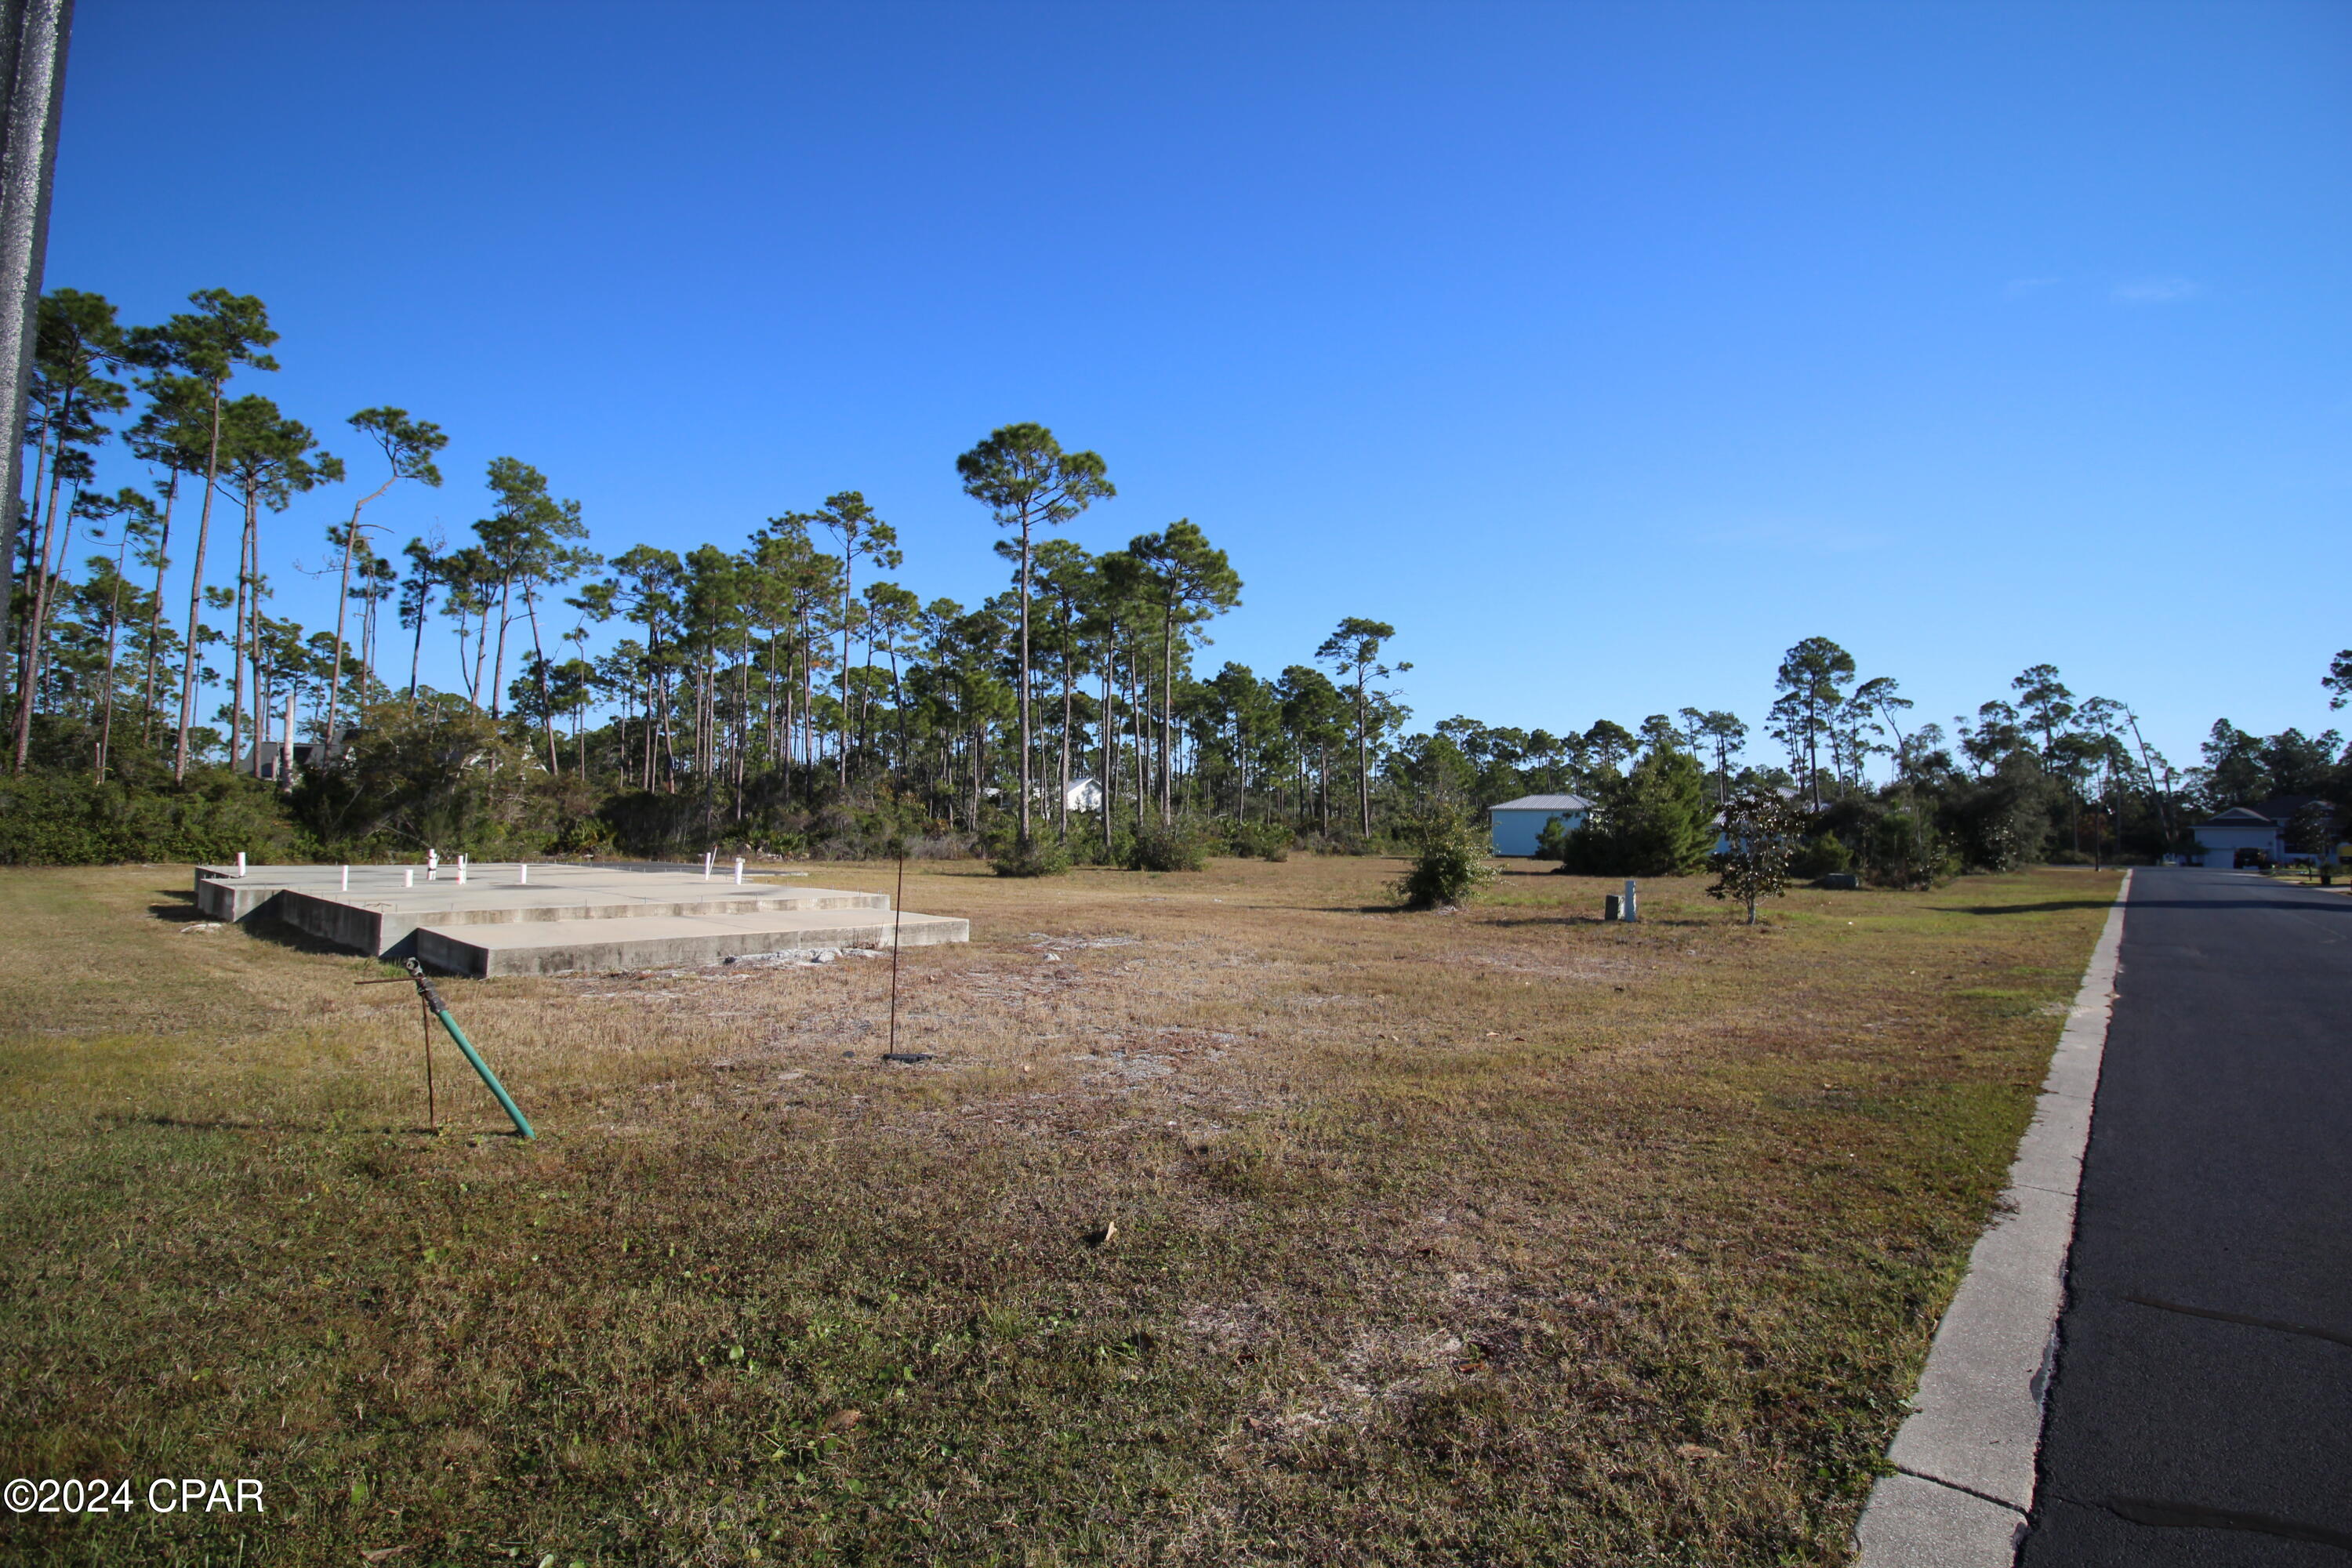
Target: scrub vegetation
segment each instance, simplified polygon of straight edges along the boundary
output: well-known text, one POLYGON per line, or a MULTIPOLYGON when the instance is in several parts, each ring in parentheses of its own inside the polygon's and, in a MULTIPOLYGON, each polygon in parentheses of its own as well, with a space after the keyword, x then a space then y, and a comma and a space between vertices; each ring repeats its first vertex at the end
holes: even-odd
MULTIPOLYGON (((2115 879, 2084 868, 1965 878, 1932 891, 1790 892, 1753 928, 1688 878, 1644 883, 1641 924, 1601 924, 1601 881, 1515 867, 1459 913, 1397 912, 1398 859, 1302 856, 1164 876, 1083 868, 1041 882, 965 861, 911 864, 907 903, 973 919, 973 943, 903 954, 898 1064, 885 1063, 890 960, 445 984, 445 994, 543 1134, 520 1143, 444 1044, 436 1054, 443 1131, 425 1131, 417 1004, 375 963, 196 918, 181 867, 0 872, 0 1468, 8 1475, 261 1478, 268 1514, 12 1519, 13 1560, 65 1563, 1823 1563, 1839 1562, 1938 1318, 1996 1195, 2115 879)), ((888 867, 841 864, 822 879, 887 890, 888 867)))

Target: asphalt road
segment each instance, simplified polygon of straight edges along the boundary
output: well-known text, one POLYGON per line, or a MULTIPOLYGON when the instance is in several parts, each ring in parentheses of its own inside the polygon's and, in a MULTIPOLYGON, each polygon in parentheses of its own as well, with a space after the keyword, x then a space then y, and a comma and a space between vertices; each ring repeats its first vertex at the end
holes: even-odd
POLYGON ((2043 1438, 2036 1507, 2019 1562, 2032 1568, 2342 1567, 2352 1563, 2352 895, 2278 886, 2249 873, 2161 868, 2137 871, 2126 919, 2117 994, 2096 1096, 2043 1438))

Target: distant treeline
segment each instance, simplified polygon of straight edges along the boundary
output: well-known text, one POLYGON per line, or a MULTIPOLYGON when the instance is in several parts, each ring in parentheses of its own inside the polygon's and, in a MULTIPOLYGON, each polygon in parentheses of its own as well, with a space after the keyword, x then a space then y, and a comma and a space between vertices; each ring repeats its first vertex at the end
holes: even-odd
POLYGON ((365 509, 396 484, 440 485, 441 429, 388 404, 352 415, 349 464, 266 397, 231 385, 277 365, 263 303, 214 289, 161 325, 126 328, 100 296, 61 289, 44 300, 6 651, 14 782, 0 790, 0 858, 16 863, 201 858, 246 851, 363 859, 419 855, 682 854, 717 846, 789 855, 992 853, 1006 870, 1050 871, 1072 861, 1190 865, 1204 853, 1377 848, 1435 814, 1465 815, 1526 793, 1580 793, 1595 809, 1563 863, 1594 871, 1691 869, 1706 858, 1724 792, 1761 781, 1803 795, 1815 857, 1902 880, 2053 855, 2153 854, 2179 842, 2189 813, 2271 794, 2340 794, 2337 736, 2253 738, 2219 723, 2201 768, 2176 775, 2117 701, 2077 698, 2042 664, 1953 728, 1914 721, 1894 679, 1859 679, 1853 657, 1820 637, 1788 651, 1764 728, 1780 760, 1751 762, 1748 724, 1721 709, 1527 731, 1456 717, 1414 731, 1388 623, 1349 616, 1273 677, 1204 658, 1215 619, 1239 606, 1243 581, 1224 552, 1186 519, 1094 553, 1055 531, 1115 493, 1106 461, 1030 423, 996 429, 954 462, 1008 569, 1006 589, 972 607, 904 586, 898 534, 855 489, 766 519, 732 544, 596 551, 583 507, 511 456, 488 464, 484 513, 465 540, 416 536, 390 550, 365 509), (274 520, 349 487, 315 529, 341 589, 331 628, 273 616, 271 574, 301 541, 274 520), (149 482, 104 490, 100 466, 131 460, 149 482), (424 679, 428 640, 455 689, 424 679))

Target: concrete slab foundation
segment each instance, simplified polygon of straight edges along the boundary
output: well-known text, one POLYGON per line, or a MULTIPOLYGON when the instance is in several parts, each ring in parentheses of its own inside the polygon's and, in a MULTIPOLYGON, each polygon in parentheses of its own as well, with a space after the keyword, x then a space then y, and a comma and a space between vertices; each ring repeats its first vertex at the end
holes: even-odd
POLYGON ((461 883, 455 867, 249 867, 241 878, 234 867, 201 867, 195 874, 196 902, 206 918, 232 922, 265 913, 338 947, 394 961, 413 955, 443 972, 478 976, 690 966, 746 955, 825 948, 913 945, 969 940, 969 921, 943 917, 891 914, 887 895, 810 887, 794 873, 750 873, 738 884, 730 867, 709 877, 677 868, 502 863, 467 866, 461 883))
POLYGON ((460 975, 495 976, 696 966, 733 958, 827 948, 913 946, 969 940, 969 923, 964 920, 919 914, 789 910, 757 912, 605 919, 593 921, 418 929, 417 955, 429 965, 460 975))

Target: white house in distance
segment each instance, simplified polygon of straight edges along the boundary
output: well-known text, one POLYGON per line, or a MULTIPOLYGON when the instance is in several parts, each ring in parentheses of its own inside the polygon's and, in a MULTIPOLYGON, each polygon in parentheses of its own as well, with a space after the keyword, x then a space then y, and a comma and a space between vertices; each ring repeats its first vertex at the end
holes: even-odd
MULTIPOLYGON (((1064 798, 1066 809, 1073 813, 1093 814, 1099 811, 1103 802, 1103 791, 1099 783, 1091 776, 1080 775, 1072 777, 1064 798)), ((1037 809, 1050 809, 1056 791, 1056 781, 1049 776, 1033 781, 1033 798, 1037 804, 1037 809)), ((1003 798, 1005 792, 991 785, 985 792, 988 798, 994 800, 1003 798)))
POLYGON ((1533 857, 1538 852, 1538 839, 1548 822, 1560 820, 1568 832, 1582 826, 1591 809, 1591 802, 1573 795, 1541 795, 1526 796, 1490 807, 1492 853, 1505 857, 1533 857))
POLYGON ((2193 827, 2199 852, 2189 857, 2189 863, 2226 868, 2231 867, 2240 849, 2258 850, 2276 864, 2319 860, 2333 864, 2338 858, 2334 850, 2323 857, 2288 850, 2285 841, 2286 831, 2296 812, 2315 797, 2282 795, 2252 806, 2241 805, 2231 808, 2193 827))

